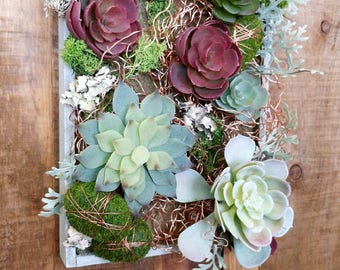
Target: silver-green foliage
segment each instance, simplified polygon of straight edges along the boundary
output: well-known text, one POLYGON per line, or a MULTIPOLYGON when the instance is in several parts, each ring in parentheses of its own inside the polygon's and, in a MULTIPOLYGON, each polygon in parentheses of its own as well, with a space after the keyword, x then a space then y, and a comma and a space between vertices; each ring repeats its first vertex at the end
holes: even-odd
POLYGON ((258 10, 259 17, 263 23, 262 27, 264 34, 262 50, 261 48, 258 53, 264 60, 264 64, 256 67, 256 68, 260 73, 272 75, 272 74, 285 76, 288 75, 306 71, 315 72, 311 70, 307 70, 301 67, 301 66, 304 61, 299 55, 302 48, 301 42, 305 41, 309 38, 304 35, 306 31, 306 26, 296 26, 296 22, 289 18, 297 13, 297 4, 305 4, 310 0, 271 0, 266 6, 263 2, 258 10), (287 8, 281 8, 280 4, 287 1, 287 8))
POLYGON ((125 198, 132 212, 136 215, 141 207, 149 204, 156 192, 162 195, 175 196, 176 181, 174 173, 186 169, 190 166, 190 162, 186 155, 187 150, 194 144, 194 136, 189 129, 183 126, 171 124, 175 111, 175 104, 169 97, 160 95, 158 91, 146 96, 140 104, 137 94, 126 84, 120 83, 115 90, 113 100, 113 107, 114 113, 101 113, 97 119, 91 119, 79 125, 78 130, 88 146, 75 158, 80 162, 75 171, 73 178, 85 182, 96 181, 96 191, 114 191, 121 185, 125 194, 125 198))
POLYGON ((60 208, 63 206, 64 196, 63 194, 60 194, 56 192, 51 188, 48 188, 48 192, 45 195, 45 196, 41 201, 46 204, 43 206, 43 210, 37 215, 44 217, 48 217, 51 216, 55 214, 60 214, 60 208))

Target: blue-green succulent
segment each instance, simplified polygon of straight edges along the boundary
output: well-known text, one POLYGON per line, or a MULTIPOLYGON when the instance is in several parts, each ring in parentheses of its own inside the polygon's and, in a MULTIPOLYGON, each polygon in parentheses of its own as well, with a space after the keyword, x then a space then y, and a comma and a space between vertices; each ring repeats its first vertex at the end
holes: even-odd
POLYGON ((247 15, 251 15, 255 13, 259 7, 260 5, 260 0, 212 0, 214 7, 213 12, 215 17, 227 23, 233 23, 236 21, 236 17, 240 15, 242 16, 247 15))
POLYGON ((186 154, 195 142, 194 134, 184 126, 171 124, 175 111, 175 103, 169 97, 160 95, 158 91, 146 96, 139 105, 138 95, 126 84, 120 83, 115 90, 113 98, 113 113, 102 113, 95 119, 88 120, 79 125, 78 129, 84 140, 88 145, 76 158, 80 163, 77 167, 73 176, 77 180, 88 182, 96 180, 96 191, 112 191, 122 186, 131 211, 136 215, 142 206, 149 204, 156 192, 162 195, 175 196, 176 182, 174 173, 187 169, 191 164, 186 154))
POLYGON ((232 113, 236 114, 236 119, 243 121, 248 121, 259 118, 260 114, 260 109, 266 105, 269 99, 269 95, 266 89, 261 86, 261 81, 259 77, 251 74, 247 71, 242 71, 232 80, 228 88, 216 102, 217 106, 223 110, 232 113))

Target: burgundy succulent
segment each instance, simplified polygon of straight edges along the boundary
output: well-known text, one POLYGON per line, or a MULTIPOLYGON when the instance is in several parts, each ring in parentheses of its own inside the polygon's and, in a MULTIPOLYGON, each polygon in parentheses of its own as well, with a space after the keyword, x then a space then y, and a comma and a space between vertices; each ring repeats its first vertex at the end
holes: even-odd
POLYGON ((69 7, 66 14, 66 20, 67 26, 73 36, 79 39, 84 40, 87 45, 98 57, 102 57, 104 53, 104 59, 111 59, 125 51, 136 43, 138 38, 140 35, 141 26, 137 20, 138 12, 138 8, 135 0, 75 0, 69 7))
POLYGON ((171 62, 169 70, 169 78, 174 88, 185 94, 193 94, 203 100, 212 100, 218 98, 229 86, 228 78, 232 76, 238 72, 241 66, 242 56, 239 49, 231 40, 227 26, 217 21, 211 21, 196 27, 190 27, 179 35, 175 43, 175 49, 179 58, 171 62))

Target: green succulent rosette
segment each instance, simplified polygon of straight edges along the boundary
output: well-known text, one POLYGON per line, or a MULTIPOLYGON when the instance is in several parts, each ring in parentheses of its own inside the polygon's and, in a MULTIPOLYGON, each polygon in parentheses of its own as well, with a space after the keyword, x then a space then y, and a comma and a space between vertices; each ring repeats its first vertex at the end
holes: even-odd
POLYGON ((260 109, 267 104, 269 99, 269 95, 266 89, 261 86, 261 81, 259 77, 253 75, 247 71, 241 71, 237 76, 233 78, 227 90, 223 93, 221 97, 215 101, 218 107, 223 110, 227 112, 235 114, 237 119, 245 122, 260 118, 260 109))
POLYGON ((260 0, 212 0, 214 7, 213 12, 215 17, 227 23, 234 23, 236 20, 237 16, 251 15, 255 13, 258 9, 260 5, 260 0))
POLYGON ((113 113, 102 113, 95 119, 88 120, 79 125, 78 129, 84 140, 88 145, 76 158, 80 163, 76 168, 73 178, 83 182, 96 181, 95 187, 97 191, 115 191, 120 185, 123 189, 130 209, 136 215, 143 205, 148 205, 156 192, 162 195, 175 197, 176 182, 174 173, 187 169, 191 164, 185 152, 194 145, 195 139, 193 133, 184 126, 170 124, 175 114, 175 104, 169 97, 160 95, 158 91, 146 96, 140 104, 138 96, 127 84, 120 83, 115 90, 113 98, 113 113))

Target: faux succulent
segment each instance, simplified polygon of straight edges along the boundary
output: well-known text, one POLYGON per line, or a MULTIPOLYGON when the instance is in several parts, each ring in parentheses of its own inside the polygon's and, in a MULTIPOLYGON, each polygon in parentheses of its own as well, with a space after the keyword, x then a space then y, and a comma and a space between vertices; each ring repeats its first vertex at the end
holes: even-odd
POLYGON ((251 74, 247 71, 243 71, 236 76, 236 77, 232 79, 228 89, 222 94, 220 98, 216 100, 216 104, 222 109, 228 112, 235 113, 237 119, 244 121, 248 121, 251 119, 257 119, 260 115, 260 108, 264 107, 268 103, 269 95, 265 88, 262 87, 260 78, 251 74))
POLYGON ((255 142, 247 137, 239 135, 229 141, 225 148, 225 156, 228 166, 216 180, 211 188, 199 174, 192 170, 177 175, 177 199, 182 202, 215 198, 215 209, 213 214, 206 219, 191 226, 182 233, 179 239, 179 247, 183 254, 190 259, 198 261, 204 259, 212 244, 213 240, 207 239, 199 239, 192 241, 194 233, 198 236, 215 230, 218 223, 224 231, 230 232, 234 239, 234 247, 236 256, 241 265, 245 267, 254 267, 263 263, 270 255, 271 249, 270 245, 274 237, 282 237, 292 225, 294 213, 288 201, 291 190, 290 186, 286 179, 288 175, 287 165, 282 161, 274 159, 269 159, 262 162, 252 160, 255 150, 255 142), (194 186, 196 192, 192 192, 194 186))
POLYGON ((193 94, 200 99, 205 100, 212 100, 218 98, 228 87, 229 83, 228 78, 234 75, 239 71, 242 61, 242 57, 239 49, 232 41, 229 35, 229 31, 226 25, 216 21, 210 21, 197 27, 190 27, 179 35, 176 40, 175 47, 178 59, 173 60, 169 68, 169 78, 174 88, 180 92, 186 94, 193 94))
POLYGON ((135 0, 94 0, 90 1, 86 0, 75 0, 69 7, 66 14, 66 23, 72 35, 78 39, 84 40, 87 45, 99 58, 104 57, 104 59, 111 59, 135 45, 140 35, 141 27, 137 20, 138 14, 138 8, 135 0))
POLYGON ((230 23, 234 23, 236 20, 236 16, 241 15, 250 15, 255 13, 258 9, 260 5, 260 0, 212 0, 214 7, 213 12, 215 17, 225 22, 230 23))
POLYGON ((120 83, 115 90, 113 100, 113 107, 114 113, 101 113, 97 119, 88 120, 79 125, 79 131, 88 146, 76 158, 80 163, 77 167, 73 176, 76 180, 85 181, 96 181, 96 191, 114 191, 121 185, 125 193, 126 199, 132 212, 136 214, 143 205, 147 205, 152 199, 155 192, 163 195, 174 196, 176 183, 174 173, 188 168, 191 164, 186 155, 187 150, 194 144, 194 136, 189 129, 180 125, 172 125, 171 121, 175 113, 175 104, 169 97, 160 95, 157 91, 145 97, 139 106, 139 99, 136 93, 124 83, 120 83))

